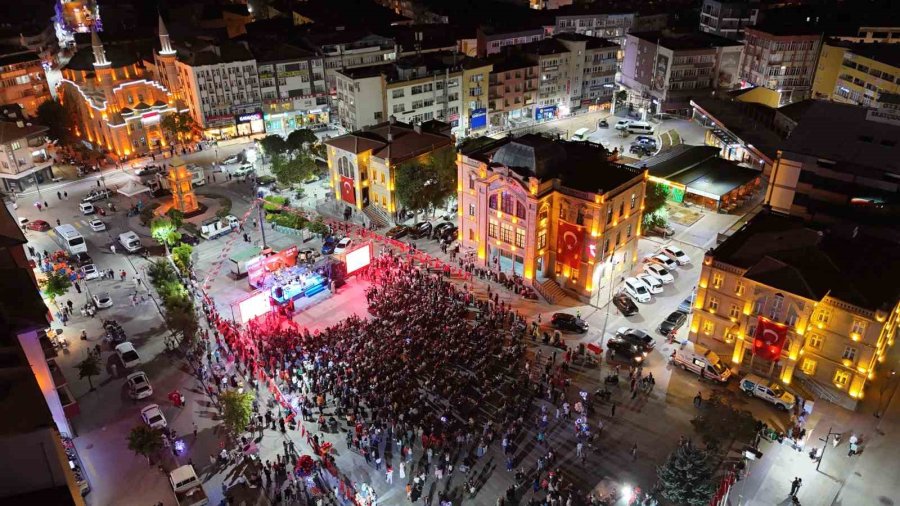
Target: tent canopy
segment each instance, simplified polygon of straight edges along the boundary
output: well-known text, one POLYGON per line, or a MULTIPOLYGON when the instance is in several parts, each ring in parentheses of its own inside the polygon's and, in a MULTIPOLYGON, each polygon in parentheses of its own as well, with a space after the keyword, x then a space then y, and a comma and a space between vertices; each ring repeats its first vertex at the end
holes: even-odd
POLYGON ((117 192, 128 197, 133 197, 142 193, 146 193, 152 190, 148 187, 135 180, 130 180, 118 188, 117 192))

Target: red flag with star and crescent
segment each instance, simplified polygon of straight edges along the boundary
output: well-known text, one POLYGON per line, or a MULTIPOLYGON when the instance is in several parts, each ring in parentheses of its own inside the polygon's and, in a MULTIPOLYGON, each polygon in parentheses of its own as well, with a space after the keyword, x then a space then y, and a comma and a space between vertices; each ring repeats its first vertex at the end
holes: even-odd
POLYGON ((781 357, 782 349, 786 341, 787 333, 787 326, 774 322, 763 317, 759 317, 756 329, 754 335, 753 354, 771 361, 778 361, 781 357))
POLYGON ((350 204, 356 204, 355 187, 354 180, 345 176, 341 176, 340 184, 340 188, 341 200, 350 204))
POLYGON ((584 247, 584 228, 580 226, 559 220, 557 234, 557 262, 567 265, 572 268, 578 268, 581 261, 582 251, 584 247))

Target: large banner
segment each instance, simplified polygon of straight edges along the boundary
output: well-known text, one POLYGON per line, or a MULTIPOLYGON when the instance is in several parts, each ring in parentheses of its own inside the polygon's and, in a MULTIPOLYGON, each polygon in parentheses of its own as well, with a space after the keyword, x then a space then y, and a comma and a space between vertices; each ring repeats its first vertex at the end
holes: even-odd
POLYGON ((771 361, 777 361, 781 358, 782 349, 786 341, 788 326, 777 323, 760 316, 757 325, 754 336, 753 354, 771 361))
POLYGON ((354 204, 355 206, 356 200, 355 191, 355 187, 353 179, 347 177, 341 176, 340 187, 341 196, 341 200, 350 204, 354 204))
POLYGON ((557 255, 556 262, 567 265, 571 268, 578 268, 582 258, 582 251, 584 247, 584 227, 569 223, 560 220, 558 223, 557 238, 557 255))

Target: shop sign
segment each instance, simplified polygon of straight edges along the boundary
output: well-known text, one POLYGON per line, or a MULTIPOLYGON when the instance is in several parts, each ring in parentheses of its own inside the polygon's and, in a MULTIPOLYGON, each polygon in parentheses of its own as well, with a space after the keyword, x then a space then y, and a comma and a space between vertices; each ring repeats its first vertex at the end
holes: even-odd
POLYGON ((547 106, 548 107, 537 108, 535 111, 535 119, 539 121, 554 118, 556 114, 557 109, 557 105, 547 106))
POLYGON ((244 123, 258 120, 262 119, 262 113, 258 112, 253 113, 245 114, 235 116, 238 123, 244 123))
POLYGON ((487 119, 487 108, 479 108, 471 111, 470 116, 470 122, 469 127, 472 129, 480 129, 486 127, 487 119))

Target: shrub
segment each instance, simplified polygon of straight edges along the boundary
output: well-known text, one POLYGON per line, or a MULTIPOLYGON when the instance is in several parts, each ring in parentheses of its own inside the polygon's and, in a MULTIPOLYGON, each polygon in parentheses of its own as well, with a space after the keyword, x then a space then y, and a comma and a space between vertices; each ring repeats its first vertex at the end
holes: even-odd
POLYGON ((288 205, 289 201, 287 197, 273 195, 269 195, 264 198, 265 203, 263 205, 265 211, 273 213, 278 213, 282 212, 282 207, 288 205))
POLYGON ((143 226, 147 227, 153 219, 155 215, 153 211, 161 205, 158 203, 152 203, 142 208, 139 217, 140 221, 143 226))

